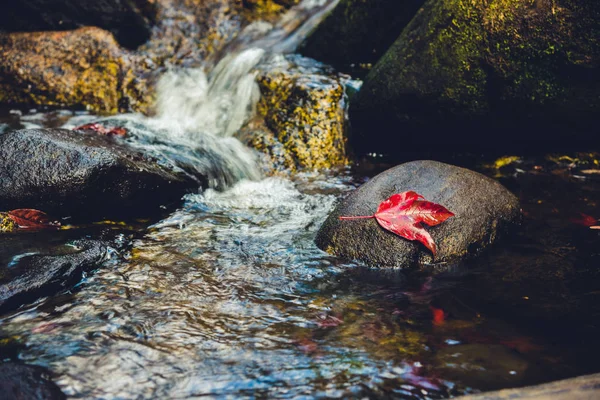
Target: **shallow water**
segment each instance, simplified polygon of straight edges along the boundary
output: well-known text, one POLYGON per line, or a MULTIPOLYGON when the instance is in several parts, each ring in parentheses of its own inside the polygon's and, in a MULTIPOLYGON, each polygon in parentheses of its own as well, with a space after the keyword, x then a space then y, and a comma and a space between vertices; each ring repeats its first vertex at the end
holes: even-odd
MULTIPOLYGON (((300 174, 291 178, 271 177, 255 181, 243 180, 223 192, 211 189, 185 197, 182 207, 146 228, 144 224, 82 227, 66 231, 73 237, 102 235, 130 245, 117 246, 110 260, 73 290, 1 317, 0 336, 9 337, 21 346, 16 352, 0 354, 50 368, 63 391, 72 398, 125 398, 265 397, 274 398, 319 397, 445 398, 465 393, 538 383, 597 371, 598 298, 598 232, 580 224, 581 213, 596 215, 600 181, 591 170, 598 169, 597 155, 590 154, 576 160, 531 156, 499 168, 489 167, 457 154, 452 162, 467 164, 499 179, 520 197, 525 215, 523 226, 491 251, 466 264, 445 266, 446 273, 381 271, 338 260, 317 249, 313 242, 314 234, 336 201, 377 171, 365 167, 322 174, 300 174)), ((25 115, 24 121, 48 126, 69 117, 67 112, 25 115)))

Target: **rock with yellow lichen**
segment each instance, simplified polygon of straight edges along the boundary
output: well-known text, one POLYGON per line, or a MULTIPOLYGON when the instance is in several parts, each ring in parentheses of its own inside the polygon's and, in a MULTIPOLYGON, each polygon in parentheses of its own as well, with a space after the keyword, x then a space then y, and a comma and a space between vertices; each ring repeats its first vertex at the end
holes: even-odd
POLYGON ((0 213, 0 233, 13 232, 17 230, 18 229, 18 225, 10 217, 7 213, 1 212, 0 213))
POLYGON ((122 77, 126 66, 122 57, 122 51, 110 33, 98 28, 89 27, 72 31, 52 32, 14 33, 0 35, 0 102, 12 104, 37 104, 54 106, 83 107, 99 113, 110 114, 118 111, 121 100, 122 77))
POLYGON ((259 155, 259 163, 266 175, 286 173, 295 169, 296 165, 295 161, 291 154, 285 149, 283 145, 265 124, 263 119, 259 118, 254 118, 245 125, 236 135, 239 140, 246 145, 258 151, 259 155))
POLYGON ((258 114, 263 117, 266 125, 288 154, 285 161, 290 168, 324 169, 347 164, 346 141, 346 103, 343 77, 333 73, 324 66, 312 60, 296 56, 278 57, 266 64, 259 73, 258 80, 261 92, 261 99, 258 105, 258 114))
POLYGON ((428 0, 392 46, 370 72, 350 111, 353 133, 353 148, 363 152, 387 151, 405 143, 407 137, 427 135, 429 144, 486 143, 495 147, 501 142, 512 139, 538 146, 551 140, 584 140, 598 126, 600 111, 600 29, 600 3, 595 0, 493 0, 482 2, 467 0, 428 0), (502 137, 503 141, 481 140, 482 131, 491 137, 502 137))

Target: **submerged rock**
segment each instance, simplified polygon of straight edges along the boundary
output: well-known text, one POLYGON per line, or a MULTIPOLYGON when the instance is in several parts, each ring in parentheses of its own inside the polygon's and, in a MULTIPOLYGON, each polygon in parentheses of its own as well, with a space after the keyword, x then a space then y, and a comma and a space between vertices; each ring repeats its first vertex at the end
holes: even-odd
POLYGON ((21 400, 61 400, 66 398, 57 385, 50 380, 49 375, 49 371, 41 367, 10 362, 0 363, 0 398, 4 399, 21 400))
POLYGON ((69 246, 64 246, 54 249, 52 253, 44 255, 37 254, 24 256, 9 264, 0 266, 0 311, 5 312, 36 300, 40 298, 60 291, 69 289, 80 281, 83 273, 98 267, 106 258, 108 254, 108 247, 103 241, 84 240, 75 241, 69 246))
POLYGON ((515 386, 524 381, 530 364, 516 352, 501 345, 479 344, 468 344, 446 347, 436 353, 437 369, 446 378, 454 381, 458 381, 468 386, 475 387, 485 390, 493 390, 509 386, 515 386))
POLYGON ((350 111, 354 131, 354 149, 366 152, 379 151, 388 152, 390 147, 408 142, 416 143, 422 135, 427 135, 428 145, 468 144, 472 146, 496 146, 511 139, 530 143, 538 148, 541 140, 561 139, 565 141, 595 139, 586 134, 597 128, 600 111, 600 70, 600 43, 596 39, 600 34, 600 4, 597 0, 519 1, 494 0, 486 2, 428 0, 393 45, 370 72, 350 111), (490 136, 496 134, 503 139, 481 141, 481 131, 490 136))
POLYGON ((126 216, 131 217, 149 215, 159 211, 159 207, 179 200, 186 191, 199 188, 199 182, 187 174, 161 166, 151 159, 112 138, 96 134, 57 129, 29 129, 9 132, 0 136, 0 210, 9 210, 17 208, 36 208, 56 217, 69 216, 87 220, 104 217, 126 216))
POLYGON ((0 102, 12 104, 37 104, 54 106, 83 107, 99 113, 116 113, 120 107, 122 78, 126 67, 122 52, 111 33, 97 28, 82 28, 74 31, 56 32, 39 32, 0 34, 0 102))
POLYGON ((386 52, 412 18, 425 0, 341 0, 334 9, 301 46, 300 53, 314 59, 328 63, 345 72, 352 72, 369 67, 369 64, 374 63, 386 52))
POLYGON ((441 263, 455 261, 476 255, 479 251, 493 243, 502 232, 520 219, 520 210, 517 198, 497 182, 478 173, 462 168, 433 161, 414 161, 397 166, 378 175, 344 199, 329 216, 317 234, 316 241, 318 247, 332 254, 348 259, 359 260, 371 266, 408 268, 416 264, 427 264, 433 261, 441 263), (406 240, 381 228, 374 219, 340 221, 339 216, 373 215, 381 202, 393 194, 410 190, 415 191, 430 201, 443 205, 456 215, 440 225, 426 228, 436 242, 438 250, 436 259, 432 260, 431 253, 418 242, 406 240))
MULTIPOLYGON (((258 80, 261 92, 261 99, 258 105, 258 112, 264 119, 266 125, 289 155, 283 162, 289 163, 293 159, 293 164, 286 166, 291 169, 300 168, 319 169, 345 165, 348 161, 346 151, 346 103, 343 79, 325 66, 310 59, 293 56, 279 59, 262 67, 258 80)), ((264 140, 253 138, 259 150, 270 149, 267 133, 264 140)))
POLYGON ((83 26, 97 26, 113 33, 122 44, 128 47, 135 47, 143 43, 150 37, 151 27, 156 17, 156 2, 152 0, 135 0, 131 1, 109 0, 98 1, 92 0, 23 0, 4 5, 0 17, 0 30, 26 32, 76 29, 83 26))

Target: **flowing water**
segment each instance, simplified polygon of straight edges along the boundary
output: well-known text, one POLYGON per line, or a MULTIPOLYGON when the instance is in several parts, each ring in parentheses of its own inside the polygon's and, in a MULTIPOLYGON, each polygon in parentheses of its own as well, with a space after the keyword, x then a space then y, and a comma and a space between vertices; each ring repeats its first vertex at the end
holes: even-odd
MULTIPOLYGON (((256 67, 275 51, 292 51, 300 36, 332 2, 304 2, 291 16, 303 15, 306 23, 290 28, 284 21, 275 27, 251 26, 246 33, 254 39, 233 43, 225 56, 208 74, 201 70, 169 71, 160 83, 157 116, 121 115, 104 122, 124 126, 130 131, 129 143, 175 167, 190 166, 209 176, 209 188, 184 197, 181 207, 158 221, 107 222, 62 232, 50 241, 102 236, 114 242, 110 259, 74 289, 0 317, 0 336, 19 344, 16 350, 0 346, 0 356, 48 367, 63 391, 71 398, 109 398, 132 399, 221 397, 232 398, 445 398, 465 393, 538 383, 597 371, 600 303, 597 298, 598 233, 578 223, 581 213, 595 215, 600 182, 590 170, 597 169, 598 155, 583 155, 576 159, 528 156, 505 165, 488 166, 472 155, 451 155, 450 162, 475 168, 499 179, 521 198, 526 220, 519 232, 473 262, 452 266, 443 274, 378 270, 336 259, 317 249, 313 242, 315 233, 337 200, 377 172, 382 166, 361 163, 353 169, 299 174, 289 177, 261 177, 254 154, 231 136, 251 117, 259 94, 254 80, 256 67)), ((13 111, 1 114, 0 132, 19 127, 71 127, 97 119, 87 113, 67 111, 13 111)), ((30 252, 42 252, 47 236, 32 233, 10 262, 16 263, 30 252)))

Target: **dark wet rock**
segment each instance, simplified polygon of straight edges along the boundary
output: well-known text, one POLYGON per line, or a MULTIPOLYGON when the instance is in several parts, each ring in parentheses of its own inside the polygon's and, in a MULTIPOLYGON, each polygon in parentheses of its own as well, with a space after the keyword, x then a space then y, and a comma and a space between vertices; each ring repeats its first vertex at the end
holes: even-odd
POLYGON ((8 265, 0 265, 0 310, 4 312, 32 302, 41 297, 47 296, 70 288, 80 281, 83 273, 98 267, 106 258, 108 254, 108 247, 103 241, 79 240, 68 246, 60 246, 53 248, 45 254, 26 255, 8 265))
POLYGON ((310 36, 305 41, 299 50, 301 54, 332 65, 346 72, 352 72, 368 68, 370 63, 375 63, 388 49, 397 38, 424 2, 424 0, 341 0, 335 8, 310 36))
POLYGON ((0 30, 26 32, 76 29, 83 26, 96 26, 111 31, 124 46, 135 47, 142 44, 150 37, 151 27, 156 17, 156 2, 152 0, 135 0, 131 1, 109 0, 98 1, 92 0, 23 0, 4 5, 0 17, 0 30))
POLYGON ((199 184, 197 180, 182 172, 158 165, 155 161, 119 142, 115 139, 96 134, 57 129, 11 131, 0 137, 0 210, 8 210, 19 208, 37 208, 57 217, 71 216, 88 220, 103 217, 116 217, 125 215, 129 217, 149 215, 158 212, 160 206, 165 206, 178 201, 186 191, 198 188, 199 184))
POLYGON ((492 390, 520 384, 524 379, 529 368, 529 363, 516 352, 501 345, 477 344, 468 344, 447 347, 437 352, 436 357, 436 369, 447 379, 460 382, 468 386, 475 387, 485 390, 492 390))
POLYGON ((340 221, 339 216, 372 215, 382 201, 395 193, 411 190, 423 195, 427 200, 443 205, 456 215, 436 227, 427 228, 437 245, 438 251, 435 262, 442 263, 455 261, 471 257, 494 242, 509 226, 518 222, 520 218, 520 210, 517 198, 497 182, 478 173, 462 168, 433 161, 414 161, 397 166, 378 175, 352 193, 335 208, 318 232, 316 242, 320 249, 344 258, 359 260, 371 266, 390 267, 408 267, 418 264, 427 264, 433 261, 430 252, 418 242, 405 240, 381 228, 374 219, 350 221, 340 221))
POLYGON ((484 2, 446 1, 428 0, 393 45, 370 72, 350 111, 350 118, 353 125, 353 149, 362 152, 388 152, 400 145, 419 143, 422 137, 426 136, 428 146, 467 145, 474 147, 495 147, 516 140, 536 148, 561 140, 560 144, 575 141, 596 140, 590 133, 597 129, 600 112, 600 43, 596 39, 600 34, 600 2, 593 0, 568 0, 527 2, 496 0, 484 2), (481 139, 482 131, 488 136, 502 138, 497 140, 481 139))
POLYGON ((0 399, 13 400, 55 400, 66 399, 66 397, 61 391, 59 387, 50 379, 49 371, 41 367, 8 362, 0 364, 0 399))
POLYGON ((123 83, 123 76, 127 68, 122 51, 109 32, 96 28, 89 27, 73 31, 55 32, 36 32, 0 34, 0 103, 32 105, 37 104, 55 106, 82 107, 101 113, 115 113, 119 110, 122 99, 121 87, 123 83))
MULTIPOLYGON (((274 134, 278 142, 282 144, 288 155, 283 161, 287 163, 294 161, 287 168, 294 169, 298 168, 319 169, 345 165, 348 161, 346 151, 346 102, 343 78, 325 66, 310 59, 295 56, 279 57, 263 66, 257 78, 261 92, 261 99, 258 105, 258 114, 263 117, 267 128, 274 134)), ((270 140, 268 133, 262 139, 255 136, 249 143, 259 150, 266 150, 272 154, 276 152, 269 144, 270 140)))
POLYGON ((500 390, 500 391, 459 397, 456 399, 465 400, 506 400, 510 399, 545 400, 588 400, 600 398, 600 374, 592 374, 553 382, 539 385, 521 388, 500 390))

